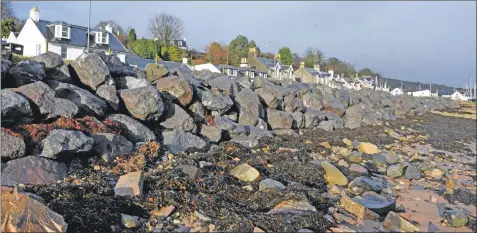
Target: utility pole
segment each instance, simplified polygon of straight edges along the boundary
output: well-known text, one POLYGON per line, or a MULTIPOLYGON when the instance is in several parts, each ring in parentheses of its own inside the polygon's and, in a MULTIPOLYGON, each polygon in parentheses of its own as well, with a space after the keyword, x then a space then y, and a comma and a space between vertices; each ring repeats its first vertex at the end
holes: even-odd
POLYGON ((88 24, 88 28, 87 43, 87 51, 89 54, 90 50, 90 26, 91 10, 91 1, 89 1, 89 9, 88 24))

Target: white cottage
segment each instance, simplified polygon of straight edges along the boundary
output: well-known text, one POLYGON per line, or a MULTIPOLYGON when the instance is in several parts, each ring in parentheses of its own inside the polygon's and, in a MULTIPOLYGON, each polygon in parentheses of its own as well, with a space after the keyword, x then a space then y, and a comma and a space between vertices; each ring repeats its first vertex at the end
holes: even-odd
POLYGON ((457 91, 455 92, 450 96, 451 98, 451 99, 455 100, 468 101, 469 98, 468 97, 463 95, 463 94, 457 91))
POLYGON ((61 55, 64 59, 73 60, 82 54, 86 50, 88 39, 90 42, 90 49, 104 51, 108 53, 117 55, 122 62, 125 62, 125 56, 128 51, 114 34, 110 25, 106 26, 104 29, 100 28, 95 28, 90 30, 90 34, 88 36, 88 28, 81 26, 69 24, 63 21, 58 21, 52 22, 44 20, 40 20, 40 13, 39 8, 35 7, 30 10, 30 15, 22 29, 16 38, 8 42, 23 45, 23 56, 35 56, 50 51, 61 55))
POLYGON ((394 88, 390 93, 395 96, 399 95, 403 95, 404 93, 402 89, 400 88, 394 88))

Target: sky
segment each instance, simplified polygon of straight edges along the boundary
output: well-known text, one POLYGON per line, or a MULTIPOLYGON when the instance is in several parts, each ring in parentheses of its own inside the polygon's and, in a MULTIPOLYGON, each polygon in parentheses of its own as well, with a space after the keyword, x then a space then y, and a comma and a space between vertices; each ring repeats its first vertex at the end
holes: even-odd
MULTIPOLYGON (((148 31, 149 17, 162 12, 179 16, 184 22, 184 36, 189 46, 201 51, 213 41, 227 44, 240 34, 254 40, 263 52, 277 52, 280 47, 287 46, 295 53, 302 55, 307 47, 317 48, 324 52, 326 57, 335 57, 354 64, 358 69, 367 67, 385 77, 427 83, 435 83, 463 87, 471 81, 476 83, 476 1, 373 1, 353 2, 339 1, 333 2, 321 1, 291 2, 252 1, 234 2, 216 1, 204 2, 168 1, 164 2, 148 1, 92 1, 91 26, 103 20, 114 20, 124 28, 131 27, 135 29, 138 37, 153 38, 148 31), (270 40, 276 43, 265 43, 270 40)), ((11 3, 17 18, 27 18, 32 7, 39 7, 41 20, 62 20, 72 24, 87 26, 89 1, 70 2, 66 1, 20 1, 11 3)))

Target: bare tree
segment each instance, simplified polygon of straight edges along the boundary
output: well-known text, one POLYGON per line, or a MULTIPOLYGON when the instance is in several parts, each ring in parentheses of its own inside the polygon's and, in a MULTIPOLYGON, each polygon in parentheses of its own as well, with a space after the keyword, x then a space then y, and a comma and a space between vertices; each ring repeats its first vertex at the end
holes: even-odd
POLYGON ((184 30, 183 21, 179 18, 175 16, 164 13, 160 13, 152 17, 149 22, 149 30, 153 35, 156 38, 161 42, 165 42, 167 43, 172 40, 181 38, 184 30))
POLYGON ((108 20, 104 21, 100 21, 96 26, 97 27, 105 28, 109 23, 112 26, 113 30, 113 32, 117 35, 126 36, 126 31, 123 30, 123 29, 116 21, 112 20, 108 20))
POLYGON ((10 19, 15 18, 14 15, 14 13, 11 4, 10 0, 2 0, 1 3, 1 19, 2 21, 6 19, 10 19))

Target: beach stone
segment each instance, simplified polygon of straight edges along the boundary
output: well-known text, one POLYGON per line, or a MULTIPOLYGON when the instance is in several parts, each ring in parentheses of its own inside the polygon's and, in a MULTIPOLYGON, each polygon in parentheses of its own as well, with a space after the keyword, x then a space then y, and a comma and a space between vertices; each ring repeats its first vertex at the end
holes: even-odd
POLYGON ((244 163, 235 167, 235 168, 230 171, 230 175, 231 175, 242 181, 247 182, 255 181, 258 177, 259 179, 260 174, 257 170, 246 163, 244 163))
POLYGON ((149 63, 151 64, 147 64, 145 68, 146 72, 146 76, 147 78, 150 82, 154 82, 166 76, 169 72, 169 71, 165 65, 161 64, 149 63))
POLYGON ((350 172, 360 175, 367 176, 368 174, 368 170, 364 167, 360 165, 356 164, 351 164, 351 166, 349 168, 349 172, 350 172))
POLYGON ((342 208, 348 212, 356 216, 357 218, 362 220, 367 219, 373 220, 379 218, 379 215, 369 209, 365 207, 361 204, 352 199, 345 195, 341 197, 340 206, 342 208))
POLYGON ((38 81, 42 81, 45 77, 46 75, 44 70, 42 64, 34 61, 27 60, 23 60, 9 69, 9 74, 17 87, 21 86, 38 81))
POLYGON ((140 196, 142 195, 143 183, 144 179, 143 178, 142 172, 130 172, 126 174, 121 176, 115 186, 114 191, 116 196, 140 196))
POLYGON ((159 124, 167 129, 180 130, 187 132, 193 131, 197 128, 196 127, 195 123, 192 117, 183 109, 178 105, 176 104, 166 104, 167 108, 166 108, 162 117, 163 121, 159 124))
POLYGON ((358 196, 354 197, 353 199, 361 204, 365 207, 380 215, 385 215, 390 211, 395 211, 396 207, 396 203, 395 200, 390 199, 383 196, 375 193, 376 192, 366 192, 368 193, 364 194, 362 198, 358 196))
POLYGON ((56 129, 51 131, 49 135, 44 139, 42 140, 43 148, 42 153, 39 155, 48 158, 57 158, 63 156, 68 156, 80 153, 89 152, 93 147, 95 140, 78 131, 60 129, 56 129))
POLYGON ((372 163, 377 167, 385 167, 387 166, 387 162, 385 157, 384 156, 380 154, 375 154, 377 155, 373 155, 371 158, 372 163))
POLYGON ((354 179, 354 180, 349 183, 348 187, 353 194, 357 195, 361 195, 365 192, 368 191, 381 192, 384 186, 376 181, 375 181, 368 177, 364 176, 361 176, 354 179))
POLYGON ((190 148, 194 148, 201 149, 208 145, 204 140, 197 136, 196 136, 189 132, 179 131, 168 131, 162 133, 164 139, 163 143, 167 150, 174 154, 177 154, 181 152, 185 151, 190 148))
POLYGON ((1 198, 2 202, 1 209, 1 217, 2 221, 1 232, 66 232, 68 225, 62 216, 50 209, 41 202, 41 198, 33 194, 22 192, 18 192, 18 190, 13 188, 2 186, 1 189, 1 198))
POLYGON ((186 165, 180 165, 175 168, 177 169, 183 174, 187 175, 189 178, 194 179, 196 178, 196 175, 198 171, 198 168, 194 166, 186 165))
POLYGON ((61 180, 67 176, 68 169, 66 165, 62 163, 51 160, 38 156, 27 156, 7 162, 7 166, 3 169, 1 177, 1 184, 4 185, 11 186, 19 184, 32 185, 47 185, 56 183, 59 180, 61 180))
POLYGON ((436 168, 436 169, 431 170, 430 172, 430 176, 435 179, 441 179, 443 175, 443 172, 439 169, 436 168))
POLYGON ((156 80, 156 86, 159 91, 163 92, 167 92, 176 98, 179 104, 184 107, 188 106, 191 102, 193 98, 193 91, 192 87, 187 79, 182 77, 174 76, 169 76, 156 80))
POLYGON ((71 62, 71 66, 73 67, 81 82, 82 83, 90 88, 95 91, 96 91, 99 86, 103 84, 109 84, 110 81, 114 84, 110 75, 108 68, 104 62, 101 57, 94 53, 83 53, 77 58, 71 62))
POLYGON ((390 211, 385 218, 383 222, 383 226, 388 229, 395 232, 419 232, 419 228, 415 226, 408 221, 392 211, 390 211))
POLYGON ((293 129, 276 129, 272 131, 274 133, 272 134, 283 136, 287 136, 294 137, 298 138, 299 136, 298 132, 297 134, 293 129))
POLYGON ((448 209, 443 211, 443 218, 446 223, 450 226, 456 228, 462 227, 466 225, 468 221, 468 217, 461 211, 453 209, 448 209))
POLYGON ((201 126, 200 135, 201 135, 205 137, 208 140, 212 142, 218 143, 222 138, 224 131, 223 129, 213 126, 203 125, 201 126))
POLYGON ((261 114, 262 108, 258 95, 250 89, 244 88, 235 96, 235 105, 239 111, 239 115, 238 122, 242 124, 254 126, 256 125, 261 114))
POLYGON ((19 135, 12 135, 2 128, 1 127, 0 136, 2 149, 1 152, 1 158, 4 159, 14 159, 22 157, 25 155, 26 147, 23 138, 19 135))
POLYGON ((134 143, 147 141, 148 140, 156 140, 155 134, 148 128, 138 121, 128 116, 121 114, 114 114, 109 116, 106 120, 110 120, 118 123, 121 129, 121 133, 125 138, 134 143))
POLYGON ((330 163, 326 161, 322 161, 321 165, 325 171, 325 178, 328 184, 329 185, 333 185, 335 184, 343 186, 348 184, 348 180, 343 174, 340 170, 330 163))
POLYGON ((352 141, 346 138, 342 139, 342 141, 346 146, 351 147, 352 147, 352 141))
POLYGON ((121 156, 126 154, 131 153, 134 148, 133 142, 132 143, 122 136, 110 133, 98 133, 90 136, 94 139, 94 145, 93 149, 105 162, 110 163, 114 161, 117 156, 121 156))
POLYGON ((317 211, 315 207, 310 204, 306 201, 302 200, 287 200, 280 203, 267 213, 268 214, 300 214, 308 212, 315 212, 317 211))
POLYGON ((116 87, 113 85, 101 85, 97 88, 96 93, 97 95, 102 98, 105 102, 109 104, 113 110, 117 111, 119 106, 119 99, 116 93, 116 87))
POLYGON ((362 153, 355 151, 351 152, 347 157, 347 160, 352 163, 361 163, 362 159, 362 153))
POLYGON ((358 147, 359 151, 366 154, 375 154, 379 153, 377 146, 371 143, 364 142, 360 142, 359 146, 358 147))
POLYGON ((339 160, 337 164, 339 165, 337 166, 345 167, 349 167, 350 166, 345 160, 341 159, 342 160, 339 160))
POLYGON ((262 180, 259 184, 259 189, 260 191, 271 188, 284 189, 285 189, 285 187, 281 182, 268 178, 264 180, 262 180))
POLYGON ((140 217, 127 215, 125 214, 121 214, 121 223, 127 228, 135 228, 139 226, 140 225, 139 218, 140 217))
POLYGON ((291 129, 293 126, 293 122, 294 120, 291 114, 286 112, 270 109, 268 109, 267 112, 268 123, 269 123, 272 129, 291 129))
POLYGON ((445 185, 446 189, 446 193, 453 194, 455 192, 456 188, 456 187, 459 183, 459 181, 458 180, 453 178, 448 175, 445 177, 446 183, 445 185))
POLYGON ((417 179, 421 178, 421 172, 414 166, 411 165, 407 166, 404 177, 407 179, 417 179))
POLYGON ((405 165, 401 164, 397 164, 388 167, 386 173, 386 175, 392 178, 397 178, 402 176, 403 174, 405 165))
POLYGON ((256 146, 259 142, 257 138, 257 137, 252 136, 248 135, 236 135, 238 136, 233 136, 231 140, 229 141, 234 142, 235 142, 245 147, 251 148, 256 146))
POLYGON ((21 95, 16 93, 13 89, 3 89, 0 91, 1 95, 1 106, 2 122, 19 123, 23 123, 27 122, 33 118, 33 115, 31 107, 28 101, 25 97, 21 95))
POLYGON ((393 165, 398 164, 400 160, 399 155, 396 154, 391 152, 388 152, 384 154, 385 158, 386 158, 386 162, 391 165, 393 165))
POLYGON ((140 88, 119 90, 119 95, 129 113, 134 118, 145 121, 155 121, 159 120, 164 110, 164 105, 161 97, 159 93, 155 88, 151 87, 144 87, 140 88))

